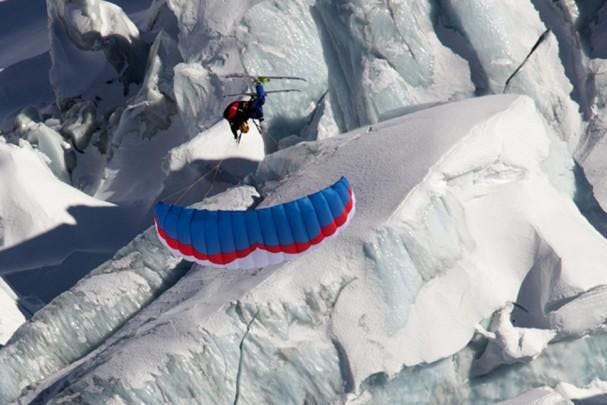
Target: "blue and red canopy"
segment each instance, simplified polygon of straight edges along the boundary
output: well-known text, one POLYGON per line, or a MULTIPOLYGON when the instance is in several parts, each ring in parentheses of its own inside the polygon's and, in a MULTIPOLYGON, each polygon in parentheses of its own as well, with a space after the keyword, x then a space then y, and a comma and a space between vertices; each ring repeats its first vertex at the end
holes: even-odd
POLYGON ((353 214, 355 201, 352 189, 347 179, 343 176, 338 182, 320 191, 293 201, 271 207, 244 211, 228 211, 198 210, 158 202, 155 207, 155 225, 160 239, 170 250, 188 260, 216 267, 243 268, 253 268, 276 264, 300 254, 321 243, 328 238, 337 234, 338 230, 346 224, 353 214))

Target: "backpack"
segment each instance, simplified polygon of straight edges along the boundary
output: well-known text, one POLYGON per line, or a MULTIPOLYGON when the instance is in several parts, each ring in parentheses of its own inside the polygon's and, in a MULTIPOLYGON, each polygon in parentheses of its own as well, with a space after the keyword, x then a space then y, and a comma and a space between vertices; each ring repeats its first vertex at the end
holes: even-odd
POLYGON ((226 119, 231 122, 235 120, 239 114, 239 110, 244 110, 244 106, 241 106, 241 102, 243 104, 245 103, 241 101, 234 101, 228 105, 224 111, 223 116, 226 119))

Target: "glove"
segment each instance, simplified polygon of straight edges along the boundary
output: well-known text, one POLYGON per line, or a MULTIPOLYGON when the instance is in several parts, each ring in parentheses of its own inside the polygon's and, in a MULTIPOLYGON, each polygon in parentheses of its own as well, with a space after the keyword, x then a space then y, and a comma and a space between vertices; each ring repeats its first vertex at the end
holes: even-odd
POLYGON ((267 84, 269 81, 270 83, 270 78, 266 76, 258 76, 254 81, 255 84, 267 84))

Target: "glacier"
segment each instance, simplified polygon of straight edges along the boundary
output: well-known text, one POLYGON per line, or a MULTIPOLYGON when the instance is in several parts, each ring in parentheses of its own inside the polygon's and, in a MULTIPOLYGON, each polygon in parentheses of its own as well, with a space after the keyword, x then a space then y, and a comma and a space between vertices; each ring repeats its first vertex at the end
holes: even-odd
MULTIPOLYGON (((37 380, 51 375, 49 384, 26 390, 26 397, 101 403, 111 400, 150 402, 159 397, 167 401, 225 402, 229 398, 247 402, 298 402, 307 397, 323 402, 347 400, 356 402, 390 393, 390 382, 383 393, 375 394, 374 376, 383 375, 388 381, 399 381, 402 373, 421 384, 444 361, 463 354, 479 323, 517 298, 527 273, 542 254, 542 246, 549 246, 561 260, 549 261, 554 267, 537 270, 546 275, 560 275, 558 282, 539 285, 552 287, 547 296, 570 296, 570 305, 581 300, 572 295, 604 283, 601 265, 605 241, 585 220, 567 195, 554 187, 541 163, 551 154, 551 143, 559 141, 528 98, 506 96, 471 100, 426 110, 315 143, 302 143, 265 157, 251 180, 263 197, 263 207, 311 190, 344 170, 351 172, 351 181, 357 193, 357 213, 348 230, 327 249, 321 249, 287 265, 240 273, 202 268, 196 265, 177 284, 141 310, 130 299, 144 299, 150 286, 128 288, 125 278, 133 270, 170 275, 178 260, 163 250, 150 229, 107 264, 80 281, 73 291, 62 295, 19 330, 0 355, 0 363, 12 397, 25 387, 20 379, 33 373, 14 370, 21 348, 34 345, 28 341, 48 342, 36 346, 37 380), (94 311, 78 311, 79 316, 103 316, 103 322, 76 321, 80 345, 70 344, 70 352, 60 349, 68 339, 63 328, 43 326, 61 319, 55 311, 73 317, 76 313, 59 309, 89 306, 91 301, 102 304, 94 311), (415 145, 436 141, 434 150, 392 149, 393 140, 405 138, 415 145), (584 235, 588 253, 581 259, 570 247, 569 235, 584 235), (110 285, 114 274, 125 289, 119 296, 97 285, 105 278, 110 285), (554 210, 567 220, 557 224, 545 222, 545 210, 554 210), (467 110, 476 111, 454 127, 449 117, 467 110), (542 204, 526 204, 533 195, 542 200, 542 204), (156 267, 134 264, 153 259, 156 267), (365 164, 365 170, 356 171, 348 166, 365 164), (118 332, 106 341, 100 333, 118 332), (532 121, 533 131, 520 131, 532 121), (440 256, 427 256, 428 251, 442 252, 440 256), (48 358, 41 353, 62 353, 48 358), (284 367, 267 367, 279 361, 284 367), (528 236, 515 238, 524 230, 528 236)), ((251 205, 256 191, 235 190, 214 198, 217 206, 251 205)), ((464 368, 439 373, 455 379, 441 382, 449 398, 459 395, 457 380, 466 378, 464 368)), ((543 323, 550 313, 525 328, 548 330, 543 323)), ((552 324, 552 336, 573 334, 552 324)), ((404 391, 396 398, 408 398, 416 392, 404 391)), ((579 313, 574 311, 562 318, 575 320, 579 313)), ((567 154, 561 154, 563 167, 570 164, 567 154)), ((483 395, 470 390, 468 400, 483 395)))
POLYGON ((231 0, 46 1, 45 12, 17 0, 0 1, 0 106, 0 178, 8 191, 0 197, 0 293, 0 403, 460 403, 599 402, 605 397, 604 341, 606 192, 605 183, 605 26, 607 7, 603 2, 529 0, 512 7, 502 1, 454 0, 421 1, 231 0), (357 194, 357 214, 346 232, 327 246, 288 264, 241 272, 212 269, 180 261, 163 248, 150 227, 152 205, 159 199, 213 209, 266 207, 318 190, 345 173, 357 194), (219 119, 229 94, 247 91, 246 82, 224 77, 235 72, 302 76, 307 82, 272 80, 267 89, 298 88, 299 93, 272 94, 265 107, 266 121, 261 135, 254 127, 239 145, 232 142, 226 122, 219 119))

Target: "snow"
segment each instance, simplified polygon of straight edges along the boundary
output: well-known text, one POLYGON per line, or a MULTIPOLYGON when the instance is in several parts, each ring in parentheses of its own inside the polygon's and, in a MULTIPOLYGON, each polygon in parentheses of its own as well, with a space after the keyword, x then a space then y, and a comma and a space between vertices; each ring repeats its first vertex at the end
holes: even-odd
POLYGON ((541 387, 527 392, 508 401, 499 402, 500 405, 524 405, 532 402, 535 404, 555 405, 581 403, 597 404, 602 403, 607 399, 607 386, 606 382, 599 379, 595 379, 591 383, 584 387, 576 387, 575 385, 563 382, 558 384, 554 389, 549 387, 541 387))
POLYGON ((0 279, 0 308, 3 308, 0 312, 0 344, 5 345, 16 329, 26 320, 18 305, 18 299, 14 292, 7 283, 0 279))
POLYGON ((111 207, 111 204, 94 199, 63 183, 54 176, 47 164, 44 156, 35 149, 26 141, 22 141, 19 146, 4 143, 0 143, 0 164, 2 168, 0 172, 4 191, 0 199, 0 211, 3 218, 3 249, 15 246, 24 241, 44 233, 62 224, 75 225, 77 220, 69 213, 69 207, 111 207), (53 196, 52 200, 47 196, 53 196))
POLYGON ((68 165, 65 154, 71 148, 63 139, 61 135, 41 122, 38 112, 34 109, 24 109, 15 119, 16 130, 23 139, 36 146, 38 150, 48 159, 48 166, 56 177, 69 185, 70 178, 68 170, 68 165))
POLYGON ((86 93, 89 98, 101 100, 106 108, 116 106, 128 92, 130 84, 140 84, 143 78, 145 65, 146 46, 139 37, 139 31, 120 7, 104 0, 88 0, 78 4, 62 1, 48 3, 50 42, 50 55, 53 62, 50 72, 50 80, 60 107, 67 105, 70 99, 86 93), (78 74, 86 70, 86 75, 78 74))
POLYGON ((526 2, 515 9, 509 7, 507 3, 497 0, 479 2, 468 0, 450 0, 446 3, 458 19, 457 30, 463 33, 475 51, 482 69, 486 75, 486 88, 493 93, 511 92, 529 95, 533 98, 548 121, 569 144, 570 150, 575 151, 583 130, 578 105, 568 96, 572 91, 572 86, 559 59, 559 49, 554 34, 547 30, 532 2, 526 2))
MULTIPOLYGON (((466 346, 481 321, 516 298, 527 272, 538 260, 538 237, 562 259, 544 273, 560 274, 558 282, 541 285, 554 295, 583 291, 605 282, 600 263, 604 263, 605 242, 583 218, 566 194, 556 190, 541 167, 551 150, 550 132, 529 98, 506 96, 467 101, 426 110, 316 143, 303 143, 266 157, 252 179, 264 196, 263 207, 314 191, 338 174, 347 174, 357 195, 357 214, 343 234, 325 247, 283 266, 255 271, 214 270, 196 267, 172 289, 133 318, 118 333, 58 380, 63 387, 55 397, 102 401, 119 394, 122 401, 151 401, 163 394, 172 401, 184 400, 187 390, 210 402, 237 396, 252 402, 302 397, 305 392, 332 402, 349 392, 360 393, 369 377, 381 373, 395 377, 403 366, 424 365, 454 355, 466 346), (588 250, 583 260, 566 248, 572 237, 584 237, 588 250), (565 220, 558 224, 546 224, 543 213, 554 211, 565 220), (279 358, 284 364, 279 373, 267 366, 279 358), (410 148, 392 148, 394 142, 405 142, 410 148), (193 371, 191 364, 204 364, 204 371, 193 371), (542 203, 526 204, 533 194, 542 203), (451 116, 466 117, 453 126, 451 116), (98 390, 85 388, 94 380, 98 390), (428 251, 441 252, 440 256, 427 256, 428 251), (402 260, 409 266, 397 267, 402 260)), ((495 330, 506 339, 493 350, 504 362, 535 357, 558 331, 514 328, 506 323, 495 330), (527 342, 520 353, 510 350, 513 331, 527 342)), ((166 263, 169 257, 149 230, 138 241, 140 247, 128 246, 106 268, 138 268, 124 258, 142 256, 134 249, 153 248, 156 253, 144 257, 166 263)), ((112 319, 105 330, 114 330, 138 308, 103 298, 87 286, 88 299, 100 303, 103 316, 112 319)), ((41 370, 57 371, 99 344, 99 336, 62 361, 37 357, 41 370)), ((31 324, 4 352, 5 375, 10 374, 11 351, 29 338, 31 324)), ((80 305, 76 294, 64 294, 56 301, 71 308, 80 305)), ((218 206, 239 200, 229 194, 215 197, 218 206)), ((38 313, 41 320, 54 319, 46 309, 38 313)), ((79 284, 81 289, 93 282, 93 275, 79 284)), ((37 346, 40 354, 59 350, 37 346)), ((111 279, 111 270, 95 271, 111 279)), ((575 311, 563 319, 580 317, 575 311)))
POLYGON ((402 106, 465 98, 473 93, 469 70, 465 61, 441 44, 433 30, 432 15, 434 11, 432 4, 422 1, 406 2, 356 1, 350 2, 347 6, 329 1, 318 1, 314 8, 322 37, 324 51, 334 59, 329 61, 329 87, 332 98, 337 100, 340 112, 337 121, 342 129, 349 129, 376 122, 383 114, 402 106))
POLYGON ((531 404, 529 403, 540 405, 565 405, 574 404, 574 402, 568 400, 557 392, 547 387, 541 387, 528 392, 516 398, 510 400, 499 402, 499 405, 518 405, 531 404))
POLYGON ((523 328, 515 327, 511 322, 510 318, 514 305, 509 303, 499 311, 492 322, 491 327, 494 332, 485 331, 482 326, 478 325, 477 330, 480 334, 487 338, 489 342, 487 347, 472 369, 472 374, 476 376, 487 374, 495 368, 504 364, 513 364, 519 362, 525 363, 537 357, 543 352, 547 345, 556 335, 556 331, 549 329, 541 329, 523 328))
POLYGON ((19 62, 39 55, 45 53, 48 49, 48 38, 45 2, 41 1, 26 2, 15 0, 1 2, 0 7, 0 68, 6 68, 19 62))
POLYGON ((168 0, 47 2, 49 22, 35 3, 11 0, 0 3, 0 174, 9 191, 0 197, 0 270, 11 285, 1 285, 0 344, 24 321, 19 309, 35 310, 57 293, 67 290, 33 316, 0 352, 1 400, 116 403, 128 402, 367 403, 489 403, 514 398, 512 403, 602 401, 607 373, 600 359, 605 356, 605 239, 592 226, 604 232, 605 180, 605 6, 599 1, 522 2, 514 8, 499 0, 389 1, 326 1, 168 0), (284 265, 250 271, 213 270, 180 262, 161 246, 150 226, 150 208, 157 199, 188 205, 202 200, 205 207, 241 209, 287 201, 326 186, 344 174, 352 181, 359 206, 348 230, 322 248, 284 265), (250 83, 221 76, 238 73, 302 75, 307 82, 272 80, 267 90, 296 87, 302 92, 268 96, 264 134, 251 130, 237 146, 221 116, 228 94, 245 91, 250 83), (446 103, 491 93, 512 95, 446 103))
POLYGON ((13 122, 5 122, 5 120, 12 121, 9 118, 14 116, 23 108, 29 105, 36 106, 51 102, 54 98, 53 90, 49 82, 48 71, 52 63, 47 53, 40 55, 15 64, 11 66, 0 70, 0 80, 3 84, 0 87, 0 127, 12 127, 13 122))

